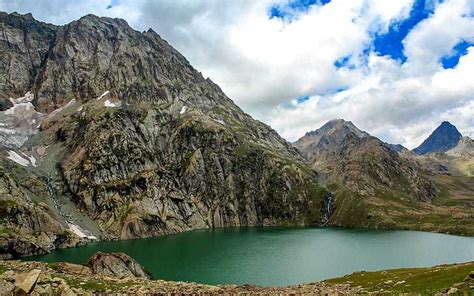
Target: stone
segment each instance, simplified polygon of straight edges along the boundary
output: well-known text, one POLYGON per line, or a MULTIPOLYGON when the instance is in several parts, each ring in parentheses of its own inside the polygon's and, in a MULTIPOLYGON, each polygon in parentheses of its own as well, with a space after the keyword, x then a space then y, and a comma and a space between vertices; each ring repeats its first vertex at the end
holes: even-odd
POLYGON ((12 294, 14 289, 15 289, 15 285, 12 283, 6 280, 2 279, 0 279, 0 295, 8 295, 12 294))
POLYGON ((139 263, 129 256, 123 253, 106 253, 98 252, 89 259, 88 265, 94 273, 108 275, 117 277, 122 278, 136 277, 143 278, 151 278, 151 274, 144 269, 139 263))
POLYGON ((458 292, 458 288, 453 288, 455 287, 451 288, 450 288, 447 293, 449 295, 450 295, 454 294, 458 292))
POLYGON ((26 293, 30 293, 34 287, 37 281, 40 274, 41 274, 41 270, 36 269, 27 273, 23 273, 19 274, 15 277, 15 286, 17 287, 26 293))

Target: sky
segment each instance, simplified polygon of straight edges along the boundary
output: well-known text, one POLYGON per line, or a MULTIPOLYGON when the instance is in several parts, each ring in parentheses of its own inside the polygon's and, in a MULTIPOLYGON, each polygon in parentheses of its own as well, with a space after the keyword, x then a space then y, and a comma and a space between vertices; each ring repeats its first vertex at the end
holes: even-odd
POLYGON ((318 128, 329 120, 339 118, 352 121, 356 126, 389 143, 400 143, 411 149, 417 146, 443 121, 447 120, 456 125, 463 135, 474 137, 474 0, 203 0, 87 0, 79 1, 57 0, 42 0, 30 1, 0 0, 0 10, 10 12, 31 13, 39 20, 56 24, 65 24, 86 14, 123 18, 136 30, 144 31, 151 27, 185 56, 193 66, 219 85, 228 96, 253 117, 270 125, 289 141, 295 141, 307 132, 318 128))

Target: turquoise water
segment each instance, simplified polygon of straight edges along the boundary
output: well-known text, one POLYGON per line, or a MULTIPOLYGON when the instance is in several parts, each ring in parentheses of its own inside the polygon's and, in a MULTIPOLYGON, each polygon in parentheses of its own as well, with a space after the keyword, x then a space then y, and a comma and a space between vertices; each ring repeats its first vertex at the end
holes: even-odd
POLYGON ((50 262, 61 261, 76 263, 83 263, 97 251, 108 252, 120 251, 127 253, 148 269, 156 278, 170 280, 217 284, 231 283, 242 284, 275 285, 279 286, 317 281, 340 276, 356 271, 364 271, 404 267, 421 267, 447 263, 474 261, 474 238, 413 231, 352 230, 332 228, 229 228, 214 230, 199 230, 161 237, 122 241, 92 243, 84 247, 56 250, 47 255, 32 257, 33 259, 50 262))

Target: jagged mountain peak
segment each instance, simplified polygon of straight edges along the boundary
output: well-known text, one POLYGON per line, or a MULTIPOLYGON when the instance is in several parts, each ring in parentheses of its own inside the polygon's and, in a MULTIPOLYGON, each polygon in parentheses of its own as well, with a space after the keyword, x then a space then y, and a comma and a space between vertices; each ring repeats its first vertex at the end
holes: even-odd
POLYGON ((347 121, 343 119, 335 119, 329 121, 318 129, 307 133, 294 144, 301 150, 305 150, 309 146, 320 146, 320 148, 325 148, 333 146, 338 146, 345 142, 357 141, 364 138, 370 137, 370 135, 356 127, 351 121, 347 121))
POLYGON ((88 14, 75 21, 82 24, 88 23, 103 24, 113 24, 124 27, 125 28, 133 30, 125 19, 117 18, 113 18, 109 17, 99 16, 92 14, 88 14))
POLYGON ((430 135, 427 139, 425 139, 421 145, 411 151, 415 152, 414 153, 423 155, 424 154, 435 152, 445 152, 456 146, 462 137, 462 135, 454 125, 447 121, 443 121, 430 135))
POLYGON ((370 136, 369 134, 361 130, 354 125, 351 121, 347 121, 343 119, 335 119, 328 122, 320 128, 321 131, 326 132, 336 132, 351 133, 358 137, 358 138, 362 138, 370 136))

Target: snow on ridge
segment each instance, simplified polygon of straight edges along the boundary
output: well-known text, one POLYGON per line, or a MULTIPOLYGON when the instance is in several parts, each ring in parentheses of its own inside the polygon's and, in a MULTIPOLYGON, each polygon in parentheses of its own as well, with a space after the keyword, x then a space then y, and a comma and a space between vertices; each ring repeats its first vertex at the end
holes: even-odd
POLYGON ((117 108, 115 107, 120 107, 122 105, 121 102, 115 102, 115 103, 110 101, 110 100, 107 99, 104 103, 104 106, 108 107, 117 108))
POLYGON ((95 239, 93 240, 98 239, 94 236, 85 234, 84 232, 78 225, 74 224, 68 222, 69 229, 77 235, 82 238, 95 239))
POLYGON ((0 111, 0 143, 7 147, 19 147, 32 135, 38 132, 38 128, 45 115, 37 111, 32 103, 34 96, 31 92, 27 92, 24 96, 17 99, 9 98, 13 105, 12 107, 4 111, 0 111))
POLYGON ((59 108, 52 111, 47 117, 48 119, 53 117, 60 112, 65 109, 75 104, 76 100, 75 99, 71 99, 65 106, 59 108))
POLYGON ((212 118, 214 121, 223 125, 227 125, 226 124, 224 121, 217 119, 212 118))
MULTIPOLYGON (((16 152, 11 150, 9 150, 8 153, 9 154, 7 158, 21 165, 26 167, 30 165, 32 164, 28 158, 25 158, 16 152)), ((36 164, 36 159, 35 162, 36 164)))
POLYGON ((30 91, 26 92, 24 96, 16 99, 10 98, 10 101, 14 104, 22 104, 32 102, 34 98, 34 96, 30 91))
POLYGON ((32 155, 30 155, 29 158, 29 160, 32 166, 34 167, 38 166, 36 164, 36 158, 32 155))
POLYGON ((180 111, 180 114, 184 114, 186 111, 188 107, 187 106, 183 106, 180 111))
POLYGON ((102 95, 97 98, 97 100, 101 100, 104 96, 108 95, 110 92, 108 89, 107 91, 105 91, 102 95))
POLYGON ((14 106, 4 111, 4 114, 7 115, 13 115, 16 113, 22 112, 21 111, 21 109, 25 109, 23 110, 28 111, 34 110, 34 105, 30 102, 25 102, 23 103, 15 103, 14 106))

